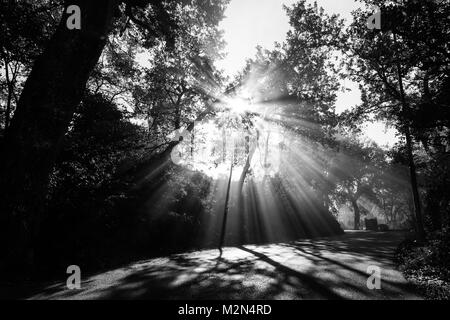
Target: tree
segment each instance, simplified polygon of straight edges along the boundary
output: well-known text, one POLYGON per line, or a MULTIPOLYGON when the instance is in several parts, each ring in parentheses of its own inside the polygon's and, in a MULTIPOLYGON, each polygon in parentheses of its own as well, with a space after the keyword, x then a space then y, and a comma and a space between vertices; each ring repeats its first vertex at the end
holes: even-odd
POLYGON ((83 13, 84 27, 81 31, 68 30, 66 26, 67 14, 64 15, 56 31, 42 55, 38 58, 26 82, 18 102, 16 112, 2 144, 1 182, 2 227, 6 227, 5 240, 17 242, 17 238, 23 240, 16 251, 17 246, 8 246, 8 253, 16 255, 24 255, 24 247, 29 246, 30 241, 25 239, 35 234, 39 224, 37 211, 45 196, 46 186, 51 168, 76 106, 79 102, 90 72, 95 65, 100 55, 112 24, 116 1, 99 1, 94 3, 87 1, 76 1, 83 13), (24 222, 29 231, 21 230, 17 217, 24 222))
POLYGON ((360 142, 358 137, 353 137, 339 142, 338 152, 332 158, 332 163, 330 167, 330 181, 334 187, 333 197, 337 202, 344 203, 350 203, 354 214, 354 229, 359 230, 361 226, 360 224, 361 216, 360 203, 364 198, 377 202, 375 188, 380 184, 381 176, 385 162, 385 156, 383 151, 379 149, 376 144, 360 142))
POLYGON ((448 23, 445 12, 448 4, 438 4, 433 1, 410 1, 395 1, 387 3, 382 1, 367 1, 366 3, 378 6, 382 12, 383 20, 381 31, 373 30, 364 27, 370 13, 360 10, 356 11, 354 16, 355 20, 349 29, 349 40, 346 47, 349 57, 347 64, 353 80, 360 83, 363 103, 359 107, 348 114, 351 121, 365 119, 374 114, 376 119, 383 119, 395 124, 399 132, 403 135, 410 174, 411 183, 417 226, 417 231, 420 238, 424 238, 424 230, 421 204, 417 179, 417 171, 414 156, 415 143, 413 133, 414 124, 411 120, 421 102, 425 100, 430 101, 434 100, 442 79, 441 75, 448 72, 448 50, 444 49, 448 41, 448 23))
MULTIPOLYGON (((413 211, 415 210, 411 210, 411 194, 409 191, 409 174, 407 166, 395 162, 394 158, 390 162, 383 166, 383 170, 379 174, 380 178, 378 182, 374 187, 374 191, 377 200, 376 204, 379 206, 381 214, 385 219, 390 228, 395 229, 402 229, 414 227, 413 218, 414 220, 413 211)), ((387 154, 392 154, 396 151, 391 151, 387 154)))
POLYGON ((29 73, 33 63, 36 58, 42 51, 51 35, 56 27, 58 18, 60 13, 58 1, 52 1, 47 1, 34 2, 22 1, 2 1, 0 4, 0 19, 3 32, 0 36, 0 66, 3 70, 0 77, 0 98, 2 105, 3 120, 0 125, 1 131, 6 131, 9 125, 20 95, 25 80, 29 73))
MULTIPOLYGON (((45 198, 49 176, 55 159, 60 149, 76 107, 80 101, 89 77, 101 54, 112 30, 118 27, 122 17, 126 17, 123 29, 133 24, 145 38, 145 44, 149 46, 155 44, 156 39, 166 41, 169 45, 175 43, 177 26, 175 13, 178 6, 174 2, 159 1, 131 0, 127 1, 105 0, 93 1, 79 0, 65 2, 60 22, 45 49, 35 62, 18 101, 14 117, 1 145, 2 155, 0 166, 1 211, 2 239, 5 255, 9 257, 6 261, 20 263, 28 263, 33 261, 32 244, 40 229, 41 212, 45 198), (82 30, 69 30, 65 24, 69 16, 66 9, 70 5, 76 5, 81 9, 82 30)), ((205 13, 222 7, 221 2, 203 3, 193 0, 182 3, 193 10, 199 6, 205 13)))
POLYGON ((198 116, 208 109, 212 112, 211 103, 211 98, 220 96, 222 77, 218 71, 214 69, 214 62, 222 56, 223 42, 217 26, 219 21, 223 18, 223 10, 209 16, 207 21, 203 18, 201 11, 191 15, 179 13, 181 17, 179 22, 182 30, 174 47, 170 50, 163 44, 149 51, 152 58, 151 64, 142 71, 140 81, 134 84, 133 95, 135 102, 134 114, 144 118, 149 127, 149 135, 152 139, 151 144, 160 144, 165 141, 171 132, 188 126, 195 120, 199 121, 198 116), (203 30, 200 34, 197 30, 203 30))
POLYGON ((328 15, 324 13, 324 9, 315 5, 307 5, 305 1, 299 1, 290 7, 285 7, 291 26, 284 44, 277 44, 274 50, 270 51, 258 47, 256 55, 253 59, 249 59, 245 68, 236 80, 237 94, 249 98, 253 105, 262 107, 261 111, 268 122, 281 125, 292 132, 308 139, 325 144, 332 144, 336 119, 334 109, 334 104, 339 87, 340 68, 334 58, 334 52, 345 38, 343 32, 343 21, 336 15, 328 15))
MULTIPOLYGON (((279 211, 280 219, 293 220, 290 227, 297 226, 297 230, 292 230, 295 235, 314 235, 320 228, 319 234, 335 234, 339 228, 327 210, 328 200, 325 158, 322 153, 315 158, 315 151, 323 150, 324 146, 333 144, 333 129, 335 123, 334 103, 338 89, 339 66, 334 63, 332 48, 336 47, 342 37, 343 22, 336 16, 329 16, 316 6, 306 5, 306 1, 301 1, 286 9, 290 20, 291 28, 284 43, 276 45, 274 50, 269 51, 257 46, 256 56, 248 60, 246 66, 233 82, 233 92, 237 101, 231 101, 241 105, 241 123, 239 127, 241 140, 241 172, 237 185, 235 206, 241 216, 245 216, 245 203, 248 211, 258 205, 250 203, 258 187, 263 186, 268 196, 276 199, 274 206, 283 202, 283 209, 273 208, 279 211), (262 181, 255 179, 252 173, 259 172, 264 175, 262 181), (284 140, 274 144, 282 135, 284 140), (245 104, 251 104, 247 111, 245 104), (247 191, 248 199, 244 197, 247 191)), ((247 221, 243 218, 241 228, 245 230, 247 221)), ((256 214, 260 214, 265 210, 258 207, 256 214)), ((249 235, 257 240, 258 235, 249 235)))

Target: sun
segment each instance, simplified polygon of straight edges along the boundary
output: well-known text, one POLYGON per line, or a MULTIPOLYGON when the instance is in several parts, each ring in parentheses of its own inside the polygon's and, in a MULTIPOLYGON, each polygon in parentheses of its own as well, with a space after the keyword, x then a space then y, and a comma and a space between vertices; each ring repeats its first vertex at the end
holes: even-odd
POLYGON ((231 112, 234 113, 239 114, 243 114, 247 112, 251 111, 252 107, 251 103, 249 99, 239 98, 231 98, 226 101, 226 105, 225 108, 231 112))

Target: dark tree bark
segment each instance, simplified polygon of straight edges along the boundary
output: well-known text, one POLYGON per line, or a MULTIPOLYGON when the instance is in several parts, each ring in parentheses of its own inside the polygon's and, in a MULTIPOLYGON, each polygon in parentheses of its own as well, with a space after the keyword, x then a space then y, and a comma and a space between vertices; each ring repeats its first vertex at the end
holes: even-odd
POLYGON ((425 239, 425 232, 422 214, 420 197, 419 193, 417 180, 416 167, 413 155, 412 146, 412 139, 409 127, 407 127, 405 135, 406 137, 406 146, 409 165, 410 176, 412 195, 413 195, 414 209, 416 220, 416 228, 418 237, 421 241, 425 239))
POLYGON ((1 159, 0 192, 1 224, 3 229, 2 236, 2 245, 6 245, 11 260, 11 256, 18 259, 26 257, 25 261, 32 262, 33 258, 30 246, 39 229, 39 225, 43 214, 41 209, 45 199, 49 176, 56 156, 75 110, 81 99, 88 79, 105 45, 119 1, 115 0, 73 0, 66 4, 61 22, 42 55, 36 61, 26 82, 13 119, 1 147, 2 155, 1 159), (67 18, 66 9, 68 5, 78 5, 81 10, 81 30, 69 30, 66 25, 67 18))
POLYGON ((4 62, 5 64, 5 77, 7 85, 7 91, 8 91, 6 104, 5 113, 5 118, 4 127, 5 131, 8 129, 10 121, 11 113, 11 104, 13 96, 14 85, 13 84, 14 79, 10 79, 9 68, 9 63, 8 58, 7 60, 5 56, 4 62))
MULTIPOLYGON (((406 148, 410 175, 411 187, 414 204, 414 208, 416 220, 416 229, 418 237, 422 241, 425 237, 425 231, 424 227, 422 214, 420 197, 419 193, 417 180, 416 167, 413 154, 413 143, 410 130, 410 127, 408 123, 405 123, 404 128, 404 132, 406 140, 406 148)), ((401 71, 401 67, 399 63, 397 63, 397 69, 399 84, 399 88, 402 106, 402 116, 408 111, 409 107, 406 101, 404 92, 402 75, 401 71)), ((394 32, 394 38, 396 42, 396 36, 394 32)), ((406 120, 402 119, 404 121, 406 120)))
POLYGON ((354 230, 360 230, 360 210, 359 208, 356 200, 352 199, 351 202, 353 208, 354 216, 354 230))
MULTIPOLYGON (((399 91, 401 103, 402 107, 400 120, 402 123, 404 133, 406 140, 406 147, 409 169, 412 195, 414 204, 414 208, 416 224, 416 229, 417 235, 420 240, 425 240, 425 232, 421 206, 420 196, 418 188, 417 178, 416 167, 413 154, 413 143, 410 126, 407 122, 405 118, 405 114, 407 114, 409 110, 409 106, 406 100, 405 95, 403 84, 402 70, 401 67, 400 62, 397 61, 396 65, 397 73, 399 84, 399 91)), ((394 42, 397 43, 397 36, 396 32, 393 32, 394 42)))

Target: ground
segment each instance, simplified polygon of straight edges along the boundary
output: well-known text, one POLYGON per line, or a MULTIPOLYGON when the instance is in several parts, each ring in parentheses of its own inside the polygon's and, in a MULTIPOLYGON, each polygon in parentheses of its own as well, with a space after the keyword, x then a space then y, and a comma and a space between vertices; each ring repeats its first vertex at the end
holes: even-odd
POLYGON ((399 232, 376 232, 354 231, 341 236, 264 245, 249 245, 225 248, 220 260, 218 250, 205 250, 137 262, 126 267, 103 273, 84 279, 79 290, 67 290, 65 283, 53 284, 28 298, 33 299, 420 299, 396 267, 392 260, 395 248, 403 238, 403 234, 399 232), (381 268, 381 289, 369 290, 366 285, 369 275, 367 271, 368 266, 377 266, 381 268))

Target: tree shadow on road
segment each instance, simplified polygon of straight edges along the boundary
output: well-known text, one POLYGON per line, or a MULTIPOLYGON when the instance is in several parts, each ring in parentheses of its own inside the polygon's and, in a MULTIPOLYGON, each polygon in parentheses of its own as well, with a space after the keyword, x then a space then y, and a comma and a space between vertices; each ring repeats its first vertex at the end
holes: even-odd
POLYGON ((262 246, 245 246, 225 248, 223 256, 219 260, 217 250, 210 250, 184 254, 178 254, 167 257, 138 262, 124 268, 115 270, 89 278, 87 282, 83 282, 81 291, 71 291, 67 290, 42 292, 32 298, 74 299, 237 299, 402 299, 411 291, 406 283, 398 282, 396 277, 383 279, 382 290, 369 290, 365 284, 369 275, 364 272, 367 264, 388 260, 396 239, 382 236, 366 234, 362 236, 354 234, 343 238, 308 240, 262 246), (380 238, 381 243, 373 244, 377 240, 371 237, 380 238))

